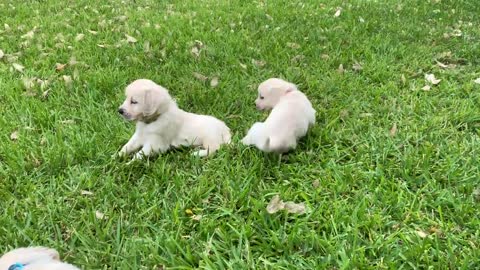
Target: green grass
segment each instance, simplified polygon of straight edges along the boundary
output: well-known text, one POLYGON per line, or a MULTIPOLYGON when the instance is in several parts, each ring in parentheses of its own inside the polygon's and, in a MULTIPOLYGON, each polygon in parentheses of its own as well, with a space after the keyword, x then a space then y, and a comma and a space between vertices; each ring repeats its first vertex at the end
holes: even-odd
POLYGON ((19 246, 44 245, 58 249, 65 260, 87 269, 191 269, 471 269, 480 268, 480 168, 480 86, 472 81, 480 77, 480 6, 477 0, 333 1, 215 1, 211 0, 141 1, 24 1, 4 0, 0 2, 0 48, 6 54, 0 62, 0 253, 19 246), (136 78, 149 78, 168 88, 183 110, 213 115, 225 121, 234 133, 233 143, 209 159, 193 159, 190 149, 175 150, 145 162, 131 163, 110 158, 131 136, 135 126, 122 120, 115 111, 123 100, 123 88, 136 78), (309 96, 317 112, 317 123, 296 151, 281 158, 241 146, 239 141, 251 124, 267 116, 255 110, 256 85, 270 77, 282 77, 297 84, 309 96), (268 214, 264 208, 276 193, 286 200, 306 203, 311 210, 307 215, 268 214), (46 89, 35 86, 26 90, 22 80, 34 77, 50 81, 46 89), (429 91, 421 91, 428 72, 443 80, 429 91), (217 88, 193 77, 194 71, 220 80, 217 88), (190 53, 196 39, 204 44, 197 59, 190 53), (56 72, 55 63, 68 63, 73 56, 78 63, 56 72), (72 86, 65 86, 62 75, 73 76, 72 86), (13 62, 24 66, 23 74, 12 68, 13 62), (127 45, 125 34, 135 37, 138 41, 127 45), (37 26, 33 38, 21 37, 37 26), (436 60, 456 67, 438 68, 436 60), (357 61, 364 67, 360 72, 351 68, 357 61), (106 219, 96 219, 95 211, 104 212, 106 219), (334 17, 337 7, 343 8, 340 17, 334 17), (398 131, 391 137, 390 130, 395 123, 398 131), (74 40, 80 32, 86 36, 80 41, 74 40), (203 217, 199 220, 192 219, 191 213, 203 217), (346 72, 336 72, 341 63, 346 72), (82 195, 83 190, 92 191, 93 195, 82 195), (18 140, 9 138, 17 130, 18 140), (461 36, 450 35, 460 29, 461 36), (41 96, 48 89, 48 97, 41 96))

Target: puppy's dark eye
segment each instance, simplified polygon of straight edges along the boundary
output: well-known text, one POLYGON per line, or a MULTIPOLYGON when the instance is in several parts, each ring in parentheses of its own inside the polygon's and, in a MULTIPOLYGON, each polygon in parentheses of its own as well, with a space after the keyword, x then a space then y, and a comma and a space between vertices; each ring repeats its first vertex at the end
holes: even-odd
POLYGON ((259 98, 263 100, 265 98, 263 96, 259 96, 259 98))
POLYGON ((137 104, 138 102, 134 100, 131 100, 131 104, 137 104))

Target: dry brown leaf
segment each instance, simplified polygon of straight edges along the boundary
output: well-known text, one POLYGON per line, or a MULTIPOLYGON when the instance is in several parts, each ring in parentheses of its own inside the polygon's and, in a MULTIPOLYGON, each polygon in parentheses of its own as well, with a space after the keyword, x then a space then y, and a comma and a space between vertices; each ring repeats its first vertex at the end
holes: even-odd
POLYGON ((266 209, 269 214, 272 214, 284 209, 285 205, 282 200, 281 200, 279 195, 275 195, 268 204, 266 209))
POLYGON ((82 195, 90 196, 94 194, 93 193, 89 191, 85 190, 82 190, 81 192, 81 196, 82 195))
POLYGON ((459 29, 455 29, 451 34, 450 32, 450 36, 458 37, 462 36, 462 31, 459 29))
POLYGON ((304 203, 297 203, 299 204, 290 201, 285 203, 281 200, 279 195, 275 195, 268 204, 266 209, 268 213, 272 214, 277 212, 281 210, 285 210, 289 213, 299 214, 303 214, 306 213, 306 207, 304 203))
POLYGON ((473 82, 477 84, 480 84, 480 78, 478 78, 473 81, 473 82))
POLYGON ((426 85, 420 89, 422 89, 422 90, 426 91, 430 91, 431 89, 430 85, 426 85))
POLYGON ((192 215, 191 218, 194 220, 199 221, 204 217, 201 215, 192 215))
POLYGON ((437 66, 441 68, 448 68, 449 66, 436 60, 437 66))
POLYGON ((314 188, 318 188, 320 185, 320 183, 318 179, 316 180, 312 183, 312 184, 314 188))
POLYGON ((287 46, 293 49, 299 49, 301 46, 299 44, 291 42, 287 42, 287 46))
POLYGON ((436 79, 434 74, 425 74, 425 80, 430 83, 434 85, 435 85, 439 84, 441 80, 440 79, 436 79))
POLYGON ((344 69, 343 64, 340 64, 337 70, 338 73, 343 74, 344 73, 344 69))
POLYGON ((62 77, 66 85, 69 86, 72 84, 72 77, 68 75, 63 75, 62 77))
POLYGON ((55 69, 58 71, 62 71, 67 65, 67 64, 56 63, 56 65, 55 69))
POLYGON ((370 117, 374 116, 373 115, 373 113, 361 113, 359 116, 363 118, 370 117))
POLYGON ((151 50, 150 46, 150 42, 149 41, 145 41, 143 45, 143 48, 145 53, 149 53, 151 50))
POLYGON ((336 13, 335 11, 334 17, 339 17, 341 15, 342 9, 341 8, 337 8, 336 13))
POLYGON ((200 49, 195 46, 193 48, 192 46, 191 52, 194 57, 198 58, 200 55, 200 49))
POLYGON ((217 77, 213 77, 210 82, 210 86, 213 88, 217 87, 219 83, 219 78, 217 77))
POLYGON ((417 230, 416 233, 420 238, 425 238, 429 235, 427 233, 423 231, 417 230))
POLYGON ((359 71, 363 70, 363 67, 360 63, 356 62, 352 65, 352 69, 355 71, 359 71))
POLYGON ((395 122, 390 130, 390 132, 389 132, 391 137, 394 137, 397 133, 397 125, 395 122))
POLYGON ((23 79, 22 77, 22 82, 24 86, 24 87, 26 90, 30 90, 35 87, 35 84, 36 78, 28 78, 24 77, 23 79))
POLYGON ((95 213, 95 217, 100 220, 106 219, 105 218, 105 217, 104 213, 101 212, 97 210, 95 213))
POLYGON ((19 72, 23 72, 23 71, 25 67, 17 63, 13 63, 12 65, 14 69, 18 71, 19 72))
POLYGON ((34 36, 34 31, 32 31, 34 30, 30 31, 25 34, 21 36, 21 38, 26 39, 32 39, 34 36))
POLYGON ((78 41, 76 42, 83 40, 83 38, 86 36, 82 33, 81 33, 77 34, 77 36, 75 37, 75 41, 78 41))
POLYGON ((60 123, 66 125, 75 124, 75 121, 71 119, 67 120, 64 120, 60 121, 60 123))
POLYGON ((258 67, 260 67, 260 68, 266 65, 266 62, 261 60, 252 59, 252 63, 258 67))
POLYGON ((193 72, 193 76, 197 79, 201 81, 207 81, 208 79, 208 77, 202 74, 197 72, 193 72))
POLYGON ((125 35, 127 42, 132 43, 136 43, 137 41, 137 39, 129 35, 125 34, 125 35))
POLYGON ((50 90, 50 89, 47 90, 42 93, 42 98, 45 99, 48 97, 50 90))
POLYGON ((306 211, 306 207, 304 203, 295 203, 290 201, 285 203, 285 209, 288 213, 299 214, 304 214, 306 211))
POLYGON ((14 141, 18 140, 19 136, 18 131, 13 131, 15 132, 11 133, 10 138, 13 142, 14 141))

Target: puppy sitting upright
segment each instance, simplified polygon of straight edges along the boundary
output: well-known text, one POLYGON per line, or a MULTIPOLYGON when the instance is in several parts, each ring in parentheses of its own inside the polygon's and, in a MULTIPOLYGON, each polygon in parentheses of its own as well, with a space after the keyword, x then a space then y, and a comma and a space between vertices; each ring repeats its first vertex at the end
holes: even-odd
POLYGON ((307 97, 297 89, 296 85, 280 79, 272 78, 258 85, 258 97, 255 102, 258 110, 272 110, 265 122, 258 122, 254 124, 248 132, 245 138, 242 139, 242 143, 246 145, 254 145, 262 151, 269 152, 284 153, 296 148, 297 140, 306 135, 308 128, 315 123, 315 115, 316 113, 307 97))
POLYGON ((136 130, 134 134, 127 144, 120 150, 119 155, 123 156, 141 149, 133 158, 136 159, 153 154, 158 152, 162 153, 168 150, 171 146, 175 147, 184 146, 199 146, 204 149, 195 152, 194 154, 202 157, 213 153, 220 148, 221 145, 230 142, 231 137, 229 128, 221 121, 211 116, 193 114, 179 109, 171 97, 166 89, 150 80, 144 79, 140 79, 133 82, 126 87, 126 99, 118 111, 126 120, 136 121, 136 130))

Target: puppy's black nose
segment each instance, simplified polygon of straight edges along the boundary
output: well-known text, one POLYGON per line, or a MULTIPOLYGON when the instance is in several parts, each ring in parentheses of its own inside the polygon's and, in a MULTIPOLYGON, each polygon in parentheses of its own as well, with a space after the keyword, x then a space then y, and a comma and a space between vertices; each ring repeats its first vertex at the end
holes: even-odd
POLYGON ((126 112, 125 111, 123 108, 119 108, 121 109, 118 109, 118 113, 122 115, 126 112))

